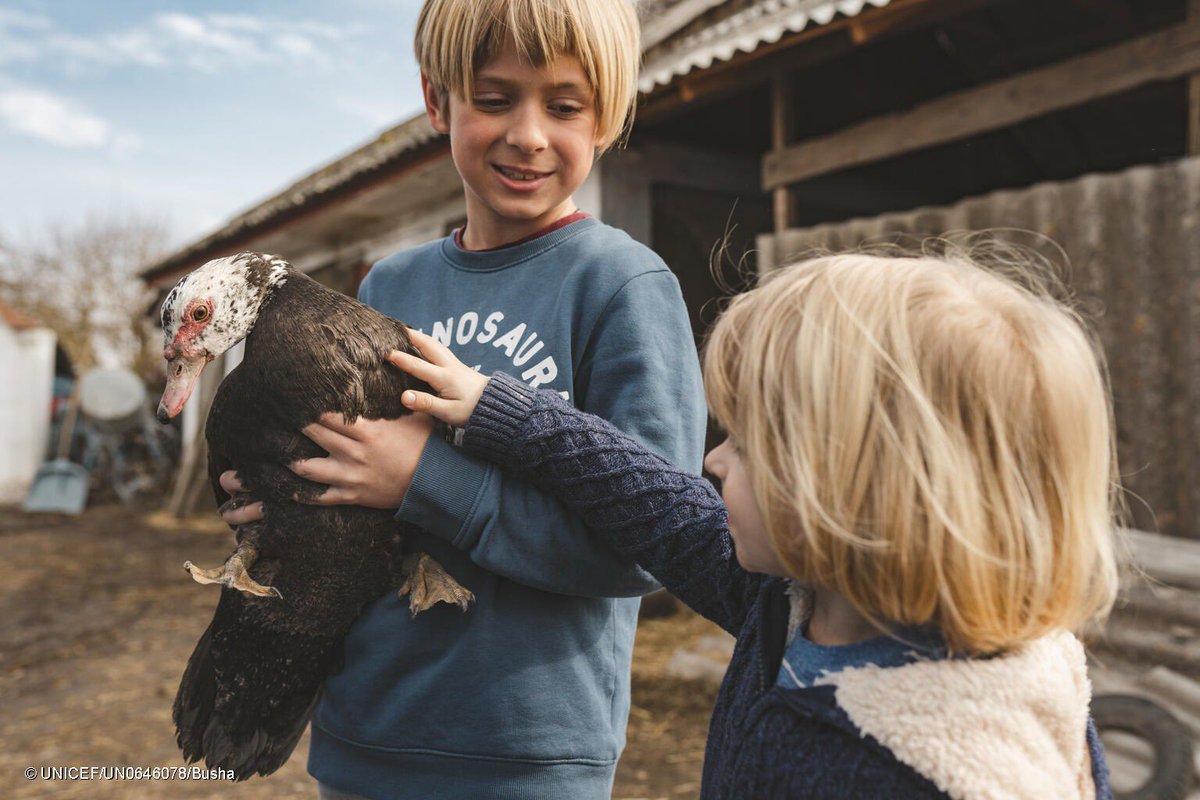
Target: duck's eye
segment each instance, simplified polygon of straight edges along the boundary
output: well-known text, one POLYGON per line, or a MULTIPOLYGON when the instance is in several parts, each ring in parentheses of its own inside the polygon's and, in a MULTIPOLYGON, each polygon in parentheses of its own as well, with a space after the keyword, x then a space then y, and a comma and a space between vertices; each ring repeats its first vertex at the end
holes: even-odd
POLYGON ((193 310, 191 315, 194 322, 203 322, 208 316, 208 310, 206 306, 198 306, 193 310))

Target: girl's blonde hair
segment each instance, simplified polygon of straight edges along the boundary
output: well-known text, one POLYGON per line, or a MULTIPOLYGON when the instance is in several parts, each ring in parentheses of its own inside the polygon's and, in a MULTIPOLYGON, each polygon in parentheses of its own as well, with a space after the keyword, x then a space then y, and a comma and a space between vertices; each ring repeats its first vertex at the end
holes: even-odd
POLYGON ((1062 627, 1074 630, 1111 609, 1117 585, 1113 540, 1118 498, 1111 410, 1103 360, 1078 317, 1046 289, 1047 283, 1027 269, 1025 282, 984 270, 964 254, 891 258, 857 254, 821 257, 770 272, 755 289, 735 298, 713 329, 706 349, 704 368, 711 412, 740 447, 772 545, 794 578, 839 592, 876 624, 937 624, 953 651, 977 654, 1002 651, 1062 627))
POLYGON ((514 43, 519 57, 536 66, 551 64, 560 56, 577 57, 593 89, 597 123, 596 134, 601 152, 625 138, 633 119, 640 59, 640 27, 630 0, 426 0, 418 18, 415 40, 416 56, 422 72, 444 98, 450 91, 465 99, 472 96, 475 74, 510 41, 514 43))

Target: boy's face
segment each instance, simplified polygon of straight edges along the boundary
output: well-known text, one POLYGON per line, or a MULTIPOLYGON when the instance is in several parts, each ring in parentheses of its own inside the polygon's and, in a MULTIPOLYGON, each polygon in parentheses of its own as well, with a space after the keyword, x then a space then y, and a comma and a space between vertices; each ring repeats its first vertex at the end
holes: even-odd
POLYGON ((705 456, 705 468, 721 481, 721 494, 728 511, 728 523, 738 562, 748 571, 782 577, 788 575, 786 567, 782 564, 771 543, 757 503, 754 496, 749 472, 737 449, 728 438, 705 456))
POLYGON ((519 59, 511 42, 477 73, 472 98, 461 98, 450 92, 445 105, 426 79, 422 78, 428 114, 435 130, 450 135, 453 161, 465 184, 468 216, 466 245, 473 249, 496 246, 527 236, 575 210, 572 195, 590 173, 596 145, 596 120, 592 89, 578 61, 572 57, 560 57, 555 64, 537 68, 519 59))

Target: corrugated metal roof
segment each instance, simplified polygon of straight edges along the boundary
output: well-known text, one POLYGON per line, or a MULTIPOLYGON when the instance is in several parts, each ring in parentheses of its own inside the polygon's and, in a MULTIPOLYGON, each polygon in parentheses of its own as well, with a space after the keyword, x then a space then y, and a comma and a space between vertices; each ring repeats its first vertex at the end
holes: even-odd
POLYGON ((647 51, 659 44, 714 7, 724 4, 728 0, 643 0, 638 5, 638 12, 641 28, 642 51, 647 51))
POLYGON ((757 0, 747 3, 705 0, 679 0, 645 6, 639 11, 646 19, 644 33, 647 52, 638 87, 645 93, 697 68, 706 69, 715 61, 727 60, 738 52, 752 52, 761 45, 775 42, 788 33, 801 31, 811 25, 826 25, 839 14, 849 17, 858 16, 867 6, 884 7, 892 0, 757 0), (714 18, 701 25, 692 25, 704 14, 714 18), (659 13, 661 25, 647 16, 659 13))
POLYGON ((250 226, 284 208, 306 203, 311 197, 336 189, 351 178, 382 166, 409 151, 438 137, 424 112, 378 135, 376 139, 306 176, 280 193, 231 220, 228 227, 250 226))
POLYGON ((306 206, 314 201, 348 187, 364 176, 402 160, 411 153, 441 136, 431 126, 423 112, 382 133, 374 140, 307 175, 284 190, 231 219, 219 229, 143 271, 140 276, 148 280, 159 274, 169 272, 190 261, 196 255, 253 230, 266 227, 286 213, 306 206))

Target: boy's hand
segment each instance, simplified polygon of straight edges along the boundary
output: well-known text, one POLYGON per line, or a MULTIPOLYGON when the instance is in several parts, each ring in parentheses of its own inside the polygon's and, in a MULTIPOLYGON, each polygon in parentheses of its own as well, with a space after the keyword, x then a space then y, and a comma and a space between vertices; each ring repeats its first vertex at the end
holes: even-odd
MULTIPOLYGON (((360 505, 384 509, 400 507, 434 424, 426 413, 417 413, 395 420, 371 420, 360 418, 348 426, 339 413, 328 413, 301 431, 330 455, 326 457, 293 461, 288 467, 300 477, 330 487, 316 499, 300 501, 318 505, 360 505)), ((465 425, 489 379, 460 362, 451 351, 433 338, 412 330, 409 337, 428 362, 395 350, 387 356, 390 363, 431 385, 439 396, 413 390, 404 392, 402 403, 413 411, 426 412, 452 425, 465 425)), ((223 510, 221 516, 227 524, 238 525, 263 519, 262 503, 252 502, 239 508, 223 510)), ((233 470, 221 475, 221 486, 233 495, 246 491, 233 470)))
POLYGON ((219 476, 219 485, 232 496, 230 501, 226 503, 218 510, 223 521, 227 524, 234 527, 244 524, 255 522, 264 518, 265 514, 263 503, 247 495, 247 490, 234 470, 227 470, 219 476))
POLYGON ((300 477, 329 487, 324 493, 312 500, 296 499, 314 505, 359 505, 382 509, 396 508, 400 506, 408 489, 433 426, 432 418, 424 414, 414 414, 394 420, 358 418, 353 424, 346 424, 340 413, 326 413, 315 423, 304 428, 302 432, 328 453, 328 457, 299 460, 291 463, 288 467, 300 477))
MULTIPOLYGON (((360 505, 383 509, 398 508, 403 501, 432 428, 432 418, 424 414, 413 414, 397 420, 371 420, 360 418, 348 426, 339 413, 328 413, 301 431, 328 453, 328 457, 299 460, 287 465, 299 476, 317 483, 328 484, 328 489, 314 500, 295 499, 313 505, 360 505)), ((234 526, 264 519, 263 503, 251 501, 234 509, 231 504, 221 509, 221 517, 226 523, 234 526)), ((219 482, 227 492, 237 495, 247 491, 233 470, 221 474, 219 482)))
POLYGON ((465 426, 488 382, 488 378, 460 362, 449 349, 431 337, 411 329, 408 336, 427 361, 395 350, 388 357, 389 362, 413 376, 428 383, 437 393, 436 397, 427 393, 414 390, 404 391, 401 402, 408 408, 429 414, 453 426, 465 426))

